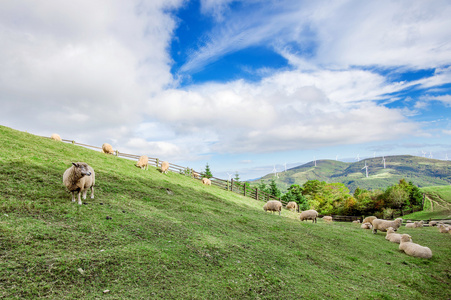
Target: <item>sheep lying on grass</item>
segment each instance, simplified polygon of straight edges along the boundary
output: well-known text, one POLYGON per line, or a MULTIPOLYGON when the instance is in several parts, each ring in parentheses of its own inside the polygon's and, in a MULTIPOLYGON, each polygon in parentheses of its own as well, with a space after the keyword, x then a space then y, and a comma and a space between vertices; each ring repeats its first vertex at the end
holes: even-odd
POLYGON ((79 162, 71 164, 73 165, 65 171, 63 175, 63 182, 67 188, 72 194, 72 201, 75 202, 75 193, 78 192, 78 204, 81 205, 82 203, 81 199, 81 195, 83 192, 83 199, 87 199, 86 198, 87 191, 90 187, 91 191, 91 199, 95 199, 94 198, 95 173, 92 167, 87 164, 83 162, 79 162))
POLYGON ((438 226, 440 234, 441 233, 446 233, 450 232, 450 227, 443 224, 439 224, 438 226))
POLYGON ((366 217, 362 222, 362 224, 364 223, 368 223, 372 224, 374 222, 372 221, 378 218, 374 216, 368 216, 370 217, 366 217))
POLYGON ((281 214, 282 204, 280 201, 276 200, 271 200, 267 202, 263 207, 264 210, 267 211, 275 212, 279 212, 279 217, 281 214))
POLYGON ((372 229, 372 227, 371 223, 367 222, 366 223, 362 223, 361 228, 364 229, 372 229))
POLYGON ((430 258, 432 257, 432 253, 431 249, 412 242, 411 237, 410 235, 406 234, 402 234, 399 249, 400 250, 404 251, 407 255, 416 257, 425 258, 430 258))
POLYGON ((376 231, 379 230, 385 232, 386 232, 389 227, 391 227, 396 231, 401 225, 403 220, 400 218, 398 218, 393 221, 391 221, 380 219, 374 219, 372 223, 373 227, 372 230, 374 234, 378 232, 376 231))
POLYGON ((354 223, 359 224, 360 222, 360 220, 355 220, 351 222, 354 223))
POLYGON ((400 244, 402 234, 397 234, 392 227, 390 227, 387 229, 387 233, 385 239, 391 242, 400 244))
POLYGON ((419 223, 420 222, 416 221, 412 223, 407 223, 405 227, 408 228, 415 228, 419 227, 419 223))
POLYGON ((58 141, 62 141, 61 137, 57 134, 55 133, 53 133, 50 138, 53 140, 58 141))
POLYGON ((300 216, 300 220, 302 221, 307 220, 312 220, 312 223, 317 223, 318 212, 315 210, 309 210, 301 212, 300 216))
POLYGON ((136 166, 146 170, 148 169, 148 157, 146 155, 142 155, 139 159, 136 165, 136 166))
POLYGON ((163 161, 161 164, 161 172, 165 174, 167 174, 169 167, 169 163, 167 161, 163 161))
POLYGON ((438 224, 438 222, 436 221, 431 221, 427 224, 429 224, 429 226, 437 226, 438 224))
POLYGON ((322 219, 327 222, 328 222, 328 223, 333 221, 333 220, 332 216, 323 216, 323 218, 322 219))
POLYGON ((210 185, 211 187, 211 180, 207 178, 203 178, 202 181, 202 183, 206 185, 210 185))
POLYGON ((113 149, 111 145, 107 143, 104 143, 102 146, 102 151, 100 152, 104 153, 109 154, 114 154, 114 153, 113 149))
POLYGON ((286 206, 286 209, 290 210, 297 211, 298 206, 296 202, 292 201, 290 202, 288 202, 286 206))

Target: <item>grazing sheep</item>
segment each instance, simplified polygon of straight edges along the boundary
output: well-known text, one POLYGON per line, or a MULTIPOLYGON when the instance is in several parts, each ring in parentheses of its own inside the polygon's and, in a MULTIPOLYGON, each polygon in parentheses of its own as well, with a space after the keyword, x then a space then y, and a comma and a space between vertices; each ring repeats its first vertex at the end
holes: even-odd
POLYGON ((391 242, 400 244, 402 234, 397 234, 392 227, 390 227, 387 229, 387 233, 385 239, 391 242))
POLYGON ((438 226, 440 233, 446 233, 450 232, 450 227, 447 226, 442 224, 439 224, 438 226))
POLYGON ((355 220, 351 222, 354 223, 359 224, 360 222, 360 220, 355 220))
POLYGON ((333 220, 332 216, 323 216, 323 218, 322 219, 327 222, 328 222, 328 223, 333 221, 333 220))
POLYGON ((142 155, 139 159, 136 165, 136 166, 146 170, 148 169, 148 157, 146 155, 142 155))
POLYGON ((90 187, 91 191, 91 199, 94 199, 95 171, 87 163, 81 162, 73 163, 72 162, 72 166, 65 171, 63 175, 63 182, 66 186, 68 190, 72 193, 72 201, 75 202, 75 193, 78 192, 78 204, 81 205, 82 204, 81 197, 82 192, 83 194, 83 199, 87 199, 86 198, 87 191, 90 187))
POLYGON ((378 218, 374 216, 368 216, 370 217, 366 217, 362 222, 362 224, 364 223, 368 223, 372 224, 374 222, 372 221, 378 218))
POLYGON ((192 175, 194 179, 200 179, 201 177, 199 173, 195 171, 192 171, 192 175))
POLYGON ((161 164, 161 172, 165 174, 167 174, 169 167, 169 163, 167 161, 163 161, 161 164))
POLYGON ((437 226, 438 224, 438 222, 436 221, 431 221, 427 224, 429 224, 429 226, 437 226))
POLYGON ((393 221, 384 220, 382 219, 377 219, 373 220, 372 224, 373 226, 372 230, 374 234, 377 233, 377 230, 384 231, 385 233, 388 227, 392 227, 395 231, 401 226, 403 220, 400 218, 398 218, 393 221))
POLYGON ((269 200, 263 207, 263 209, 266 211, 277 212, 277 211, 279 212, 279 216, 281 215, 282 205, 282 204, 280 201, 276 200, 269 200))
POLYGON ((361 228, 364 229, 372 229, 372 224, 368 222, 364 223, 362 223, 361 228))
POLYGON ((107 143, 104 143, 102 146, 102 151, 100 152, 104 153, 109 154, 114 154, 114 153, 113 149, 111 145, 107 143))
POLYGON ((400 250, 404 251, 407 255, 416 257, 425 258, 430 258, 432 257, 432 253, 431 249, 412 242, 411 237, 410 235, 406 234, 402 234, 399 249, 400 250))
POLYGON ((298 206, 296 202, 292 201, 290 202, 288 202, 286 206, 286 209, 291 210, 297 211, 298 206))
POLYGON ((202 183, 206 185, 210 185, 211 187, 211 180, 207 178, 203 178, 202 181, 202 183))
POLYGON ((58 141, 62 141, 61 137, 57 134, 55 133, 53 133, 50 138, 53 140, 58 141))
POLYGON ((300 216, 300 220, 302 221, 307 220, 312 220, 312 223, 317 223, 318 212, 315 210, 309 210, 301 212, 300 216))

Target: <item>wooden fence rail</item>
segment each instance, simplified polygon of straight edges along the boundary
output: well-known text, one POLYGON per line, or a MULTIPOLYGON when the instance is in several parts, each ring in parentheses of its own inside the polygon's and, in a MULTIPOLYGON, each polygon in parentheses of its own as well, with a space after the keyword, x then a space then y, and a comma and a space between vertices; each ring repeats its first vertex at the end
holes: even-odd
MULTIPOLYGON (((232 179, 230 181, 214 177, 210 177, 211 184, 225 190, 229 191, 248 197, 261 201, 278 200, 282 202, 285 206, 287 203, 276 197, 265 192, 261 191, 256 187, 252 187, 248 186, 245 182, 238 182, 232 179)), ((169 163, 169 171, 186 175, 196 179, 200 180, 203 173, 195 171, 191 168, 185 167, 169 163), (200 176, 195 176, 196 173, 200 176)), ((131 154, 125 153, 115 150, 114 153, 115 156, 136 160, 140 159, 140 155, 131 154)), ((63 142, 69 143, 87 148, 102 150, 102 147, 94 146, 76 142, 73 140, 62 139, 63 142)), ((149 157, 149 164, 157 167, 157 168, 161 165, 162 159, 149 157)), ((50 138, 48 137, 40 136, 46 138, 50 138)))

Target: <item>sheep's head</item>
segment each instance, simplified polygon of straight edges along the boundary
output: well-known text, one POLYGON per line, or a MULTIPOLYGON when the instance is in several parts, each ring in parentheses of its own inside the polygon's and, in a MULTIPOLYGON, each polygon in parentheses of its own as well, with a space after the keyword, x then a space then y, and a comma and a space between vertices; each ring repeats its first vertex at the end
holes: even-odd
POLYGON ((395 218, 395 222, 400 225, 402 224, 403 220, 402 218, 397 218, 396 220, 395 218))
POLYGON ((392 233, 394 233, 396 231, 392 228, 394 227, 388 227, 387 230, 387 234, 392 233))
POLYGON ((402 234, 401 237, 401 242, 411 242, 412 240, 411 241, 411 236, 407 234, 402 234))
POLYGON ((88 164, 82 162, 78 162, 76 163, 72 163, 78 171, 83 176, 90 176, 91 174, 91 173, 88 167, 88 164))

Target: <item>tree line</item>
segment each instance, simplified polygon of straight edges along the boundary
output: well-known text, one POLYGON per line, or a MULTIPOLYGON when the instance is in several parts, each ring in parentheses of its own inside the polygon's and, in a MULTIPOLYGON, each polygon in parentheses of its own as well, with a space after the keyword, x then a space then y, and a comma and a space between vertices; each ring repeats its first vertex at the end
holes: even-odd
POLYGON ((314 180, 309 180, 302 185, 294 184, 289 187, 287 193, 282 195, 273 178, 268 186, 262 180, 258 188, 286 202, 295 201, 299 206, 300 210, 315 209, 321 214, 330 215, 373 215, 386 218, 392 217, 395 212, 400 211, 402 215, 403 210, 421 210, 423 203, 423 196, 419 188, 411 182, 401 179, 399 183, 388 187, 384 190, 369 190, 358 188, 355 190, 354 194, 350 194, 350 190, 342 183, 328 183, 324 181, 314 180))

